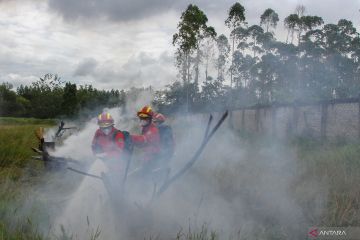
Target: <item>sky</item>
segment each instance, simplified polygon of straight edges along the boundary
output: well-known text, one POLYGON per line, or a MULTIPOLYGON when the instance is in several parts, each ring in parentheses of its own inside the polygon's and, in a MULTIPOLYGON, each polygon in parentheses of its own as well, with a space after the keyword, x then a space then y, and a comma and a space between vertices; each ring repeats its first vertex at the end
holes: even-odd
MULTIPOLYGON (((190 3, 198 5, 206 14, 209 20, 208 25, 214 26, 218 34, 230 34, 224 23, 228 9, 237 1, 229 0, 195 0, 191 1, 161 0, 101 0, 0 0, 0 82, 10 82, 15 88, 21 84, 29 84, 47 73, 58 74, 62 80, 83 85, 90 84, 101 89, 127 89, 133 87, 146 87, 151 85, 158 89, 174 82, 177 78, 174 56, 175 48, 171 43, 173 34, 177 31, 177 27, 181 14, 190 3)), ((280 20, 276 33, 277 40, 285 40, 285 30, 283 26, 283 19, 294 11, 297 5, 301 4, 306 7, 306 14, 322 16, 326 23, 334 23, 343 18, 353 21, 355 27, 360 28, 360 0, 241 0, 240 3, 245 7, 247 22, 251 24, 259 24, 260 15, 268 8, 274 9, 279 15, 280 20)))

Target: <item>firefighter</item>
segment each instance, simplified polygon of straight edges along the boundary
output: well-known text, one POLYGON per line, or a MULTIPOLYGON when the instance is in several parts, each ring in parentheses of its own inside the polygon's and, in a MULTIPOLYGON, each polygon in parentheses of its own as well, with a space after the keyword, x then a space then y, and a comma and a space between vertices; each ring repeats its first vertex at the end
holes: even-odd
POLYGON ((161 153, 160 153, 163 164, 168 164, 169 161, 172 157, 174 153, 175 145, 172 128, 167 124, 163 123, 167 120, 166 119, 164 115, 160 113, 155 113, 153 118, 153 122, 157 125, 159 131, 160 139, 161 153))
POLYGON ((123 161, 131 154, 130 147, 131 143, 131 139, 127 132, 118 130, 114 126, 114 120, 109 113, 103 113, 98 116, 97 124, 98 122, 99 129, 96 131, 92 141, 92 151, 98 158, 102 159, 111 171, 119 171, 119 172, 123 170, 123 161))
POLYGON ((160 137, 158 129, 152 120, 154 113, 150 106, 146 106, 136 113, 140 121, 140 125, 142 129, 141 135, 131 135, 131 138, 134 145, 142 149, 144 154, 143 161, 144 166, 144 171, 150 171, 157 167, 157 162, 159 158, 160 150, 160 137))
POLYGON ((126 167, 130 160, 132 152, 132 147, 131 138, 128 132, 119 130, 114 127, 114 120, 109 113, 103 113, 98 116, 97 121, 99 128, 95 133, 92 143, 92 151, 104 164, 106 168, 105 172, 101 173, 105 187, 110 195, 113 201, 120 201, 121 197, 121 191, 113 191, 123 188, 122 180, 126 171, 126 167))
POLYGON ((94 154, 99 156, 102 158, 116 158, 120 159, 122 153, 124 148, 124 138, 123 134, 114 127, 114 121, 112 117, 109 113, 103 113, 98 116, 97 122, 99 129, 95 133, 92 143, 92 150, 94 154))

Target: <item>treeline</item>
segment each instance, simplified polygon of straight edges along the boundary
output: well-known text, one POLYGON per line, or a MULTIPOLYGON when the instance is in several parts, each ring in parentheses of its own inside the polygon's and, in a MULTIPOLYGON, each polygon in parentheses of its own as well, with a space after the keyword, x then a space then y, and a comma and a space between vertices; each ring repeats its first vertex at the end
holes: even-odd
MULTIPOLYGON (((340 98, 358 97, 360 92, 360 39, 359 34, 351 21, 342 18, 336 24, 325 24, 321 16, 308 15, 304 6, 298 5, 294 12, 281 21, 275 10, 267 8, 259 18, 259 24, 250 24, 246 22, 245 8, 238 2, 229 8, 227 19, 224 19, 224 26, 229 27, 229 36, 217 33, 213 27, 207 25, 208 19, 205 13, 195 5, 190 4, 181 16, 177 31, 173 36, 173 44, 177 49, 175 57, 178 71, 177 80, 162 90, 156 92, 154 103, 162 113, 171 113, 181 110, 188 112, 218 110, 263 104, 326 100, 340 98), (283 25, 287 36, 285 41, 276 40, 275 31, 279 25, 283 25)), ((0 114, 4 116, 28 116, 42 118, 51 118, 59 116, 71 116, 105 107, 124 106, 127 96, 134 97, 141 89, 133 88, 131 94, 123 90, 97 90, 90 85, 78 86, 72 83, 62 83, 56 75, 48 74, 30 86, 21 86, 12 92, 10 84, 0 84, 0 114)))
POLYGON ((164 111, 173 111, 182 108, 188 111, 193 111, 228 108, 261 104, 271 104, 275 102, 311 101, 339 98, 358 97, 360 90, 359 60, 360 52, 360 41, 359 34, 351 21, 343 19, 334 24, 324 24, 323 19, 319 16, 308 15, 304 6, 298 5, 294 12, 281 21, 275 10, 268 8, 259 17, 259 24, 250 25, 246 20, 245 8, 239 3, 235 3, 229 10, 224 25, 230 29, 230 35, 217 34, 215 29, 207 24, 208 20, 206 14, 195 5, 189 5, 182 14, 178 26, 178 32, 173 35, 173 45, 177 47, 176 58, 179 80, 158 93, 156 101, 164 111), (283 25, 287 34, 286 41, 277 40, 274 33, 279 24, 283 25))
POLYGON ((68 117, 76 117, 80 114, 84 115, 98 111, 105 107, 109 107, 124 106, 127 93, 123 90, 111 90, 107 91, 103 90, 98 90, 90 85, 80 86, 69 82, 65 83, 56 75, 51 74, 47 74, 29 86, 20 86, 14 92, 12 84, 6 83, 0 84, 0 116, 7 116, 28 117, 43 118, 68 117))

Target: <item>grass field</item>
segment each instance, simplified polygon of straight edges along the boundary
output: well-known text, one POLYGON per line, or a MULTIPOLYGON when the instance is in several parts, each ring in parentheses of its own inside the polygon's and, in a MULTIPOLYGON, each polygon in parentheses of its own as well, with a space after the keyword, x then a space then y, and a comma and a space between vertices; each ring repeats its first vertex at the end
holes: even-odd
MULTIPOLYGON (((332 226, 360 226, 360 160, 360 144, 356 142, 332 142, 322 143, 312 140, 296 139, 283 147, 296 149, 296 162, 299 173, 297 178, 292 183, 289 193, 295 198, 298 205, 305 209, 309 209, 306 218, 311 220, 313 225, 332 226), (326 183, 327 189, 324 209, 320 212, 310 211, 316 209, 318 192, 312 192, 312 186, 318 183, 326 183)), ((30 147, 36 147, 38 143, 33 132, 39 127, 49 127, 55 125, 55 121, 51 120, 0 118, 0 240, 7 239, 39 239, 56 239, 40 231, 37 224, 43 213, 37 209, 33 209, 25 214, 17 215, 17 209, 22 205, 22 200, 26 198, 32 185, 40 181, 44 173, 41 163, 31 160, 32 152, 30 147)), ((230 199, 246 182, 246 174, 240 176, 225 169, 217 169, 215 175, 216 185, 221 193, 224 188, 230 199), (239 181, 238 187, 234 187, 233 181, 239 181)), ((221 236, 203 227, 199 232, 190 230, 183 233, 174 233, 174 239, 210 240, 221 239, 221 236)), ((248 153, 257 153, 272 142, 252 139, 247 148, 248 153)), ((286 239, 286 237, 277 236, 265 231, 265 235, 260 236, 256 239, 286 239)), ((72 239, 64 235, 58 239, 72 239)), ((95 239, 98 237, 95 233, 91 239, 95 239)), ((251 171, 254 169, 245 169, 244 171, 251 171)), ((255 174, 260 173, 255 170, 255 174)))
POLYGON ((328 188, 328 199, 326 208, 320 222, 324 226, 360 226, 360 167, 360 143, 356 142, 330 142, 326 144, 322 144, 318 142, 304 141, 297 141, 296 145, 298 149, 299 160, 305 169, 304 174, 298 181, 298 186, 294 187, 295 193, 299 195, 298 198, 303 204, 307 204, 307 199, 302 199, 301 195, 307 188, 305 183, 311 183, 305 180, 311 179, 318 182, 326 181, 328 188))
POLYGON ((36 215, 36 213, 29 214, 28 218, 18 217, 17 210, 22 204, 22 200, 27 197, 28 191, 32 185, 37 183, 41 179, 43 172, 42 164, 31 159, 34 154, 30 147, 38 147, 38 141, 35 136, 35 130, 41 127, 49 127, 55 124, 55 120, 23 119, 25 118, 0 118, 0 239, 43 239, 31 217, 32 215, 36 215))
POLYGON ((55 122, 54 120, 47 120, 16 118, 0 118, 0 181, 4 179, 4 175, 13 179, 19 178, 22 174, 22 171, 27 165, 31 160, 32 164, 33 162, 30 157, 34 155, 30 147, 38 147, 38 141, 35 136, 35 130, 41 127, 47 127, 54 126, 55 122))

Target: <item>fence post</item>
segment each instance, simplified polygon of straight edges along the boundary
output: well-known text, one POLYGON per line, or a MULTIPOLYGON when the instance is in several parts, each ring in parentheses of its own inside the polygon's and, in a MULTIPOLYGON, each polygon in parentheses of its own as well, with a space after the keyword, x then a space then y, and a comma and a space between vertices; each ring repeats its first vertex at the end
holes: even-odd
POLYGON ((255 120, 256 128, 256 132, 259 132, 259 127, 260 121, 259 117, 260 119, 260 115, 259 108, 256 108, 255 115, 255 120))
POLYGON ((272 105, 271 108, 271 117, 272 121, 271 119, 272 131, 272 136, 275 137, 276 137, 277 128, 276 125, 276 114, 277 110, 275 106, 272 105))
POLYGON ((234 129, 233 118, 233 109, 230 109, 229 111, 229 115, 228 120, 229 128, 233 130, 234 129))
POLYGON ((245 109, 242 109, 241 124, 241 130, 244 131, 245 129, 245 109))
POLYGON ((298 129, 299 113, 299 106, 295 104, 293 107, 293 116, 292 129, 293 127, 292 131, 293 136, 294 135, 298 135, 298 129))
POLYGON ((328 116, 327 117, 328 113, 327 115, 328 109, 328 104, 326 103, 322 103, 321 106, 321 133, 320 131, 321 139, 322 141, 326 139, 327 118, 328 116))
POLYGON ((359 92, 358 99, 358 137, 360 140, 360 94, 359 92))

